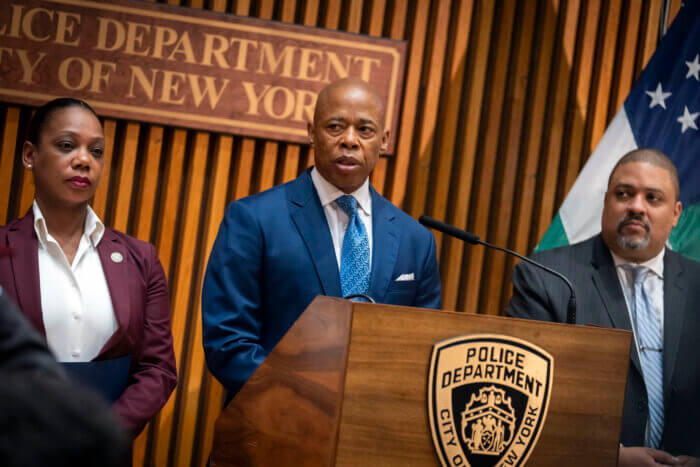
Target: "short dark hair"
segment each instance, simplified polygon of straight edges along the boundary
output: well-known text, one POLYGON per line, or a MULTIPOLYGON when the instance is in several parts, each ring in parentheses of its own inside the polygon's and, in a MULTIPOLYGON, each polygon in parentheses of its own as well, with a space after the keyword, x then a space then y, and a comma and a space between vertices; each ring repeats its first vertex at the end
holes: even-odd
POLYGON ((79 99, 63 97, 52 100, 46 103, 37 109, 30 121, 26 140, 36 146, 39 144, 40 135, 42 131, 52 115, 58 110, 75 106, 80 107, 92 113, 95 117, 99 119, 99 117, 91 106, 84 101, 79 99))
POLYGON ((674 188, 676 201, 680 199, 680 187, 677 169, 672 160, 662 152, 652 148, 640 148, 631 151, 624 155, 615 165, 610 174, 608 181, 609 186, 613 176, 617 169, 622 165, 634 162, 645 162, 668 171, 674 188))

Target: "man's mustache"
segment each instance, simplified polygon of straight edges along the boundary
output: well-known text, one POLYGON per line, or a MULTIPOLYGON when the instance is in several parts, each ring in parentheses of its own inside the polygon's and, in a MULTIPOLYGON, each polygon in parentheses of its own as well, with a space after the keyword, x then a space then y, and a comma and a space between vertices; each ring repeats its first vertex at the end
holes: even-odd
POLYGON ((644 220, 642 216, 633 214, 629 214, 623 218, 618 225, 618 233, 621 233, 622 228, 626 225, 634 221, 641 223, 644 227, 647 233, 651 230, 648 221, 644 220))

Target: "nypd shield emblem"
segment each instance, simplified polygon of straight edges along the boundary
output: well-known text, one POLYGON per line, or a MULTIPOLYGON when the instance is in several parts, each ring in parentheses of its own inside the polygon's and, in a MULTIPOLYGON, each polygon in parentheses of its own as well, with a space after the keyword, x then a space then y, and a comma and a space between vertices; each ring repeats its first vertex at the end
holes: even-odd
POLYGON ((432 351, 428 382, 428 414, 436 453, 443 466, 469 467, 518 466, 524 465, 537 441, 545 421, 551 392, 554 358, 542 349, 524 340, 502 335, 480 334, 459 337, 436 343, 432 351))

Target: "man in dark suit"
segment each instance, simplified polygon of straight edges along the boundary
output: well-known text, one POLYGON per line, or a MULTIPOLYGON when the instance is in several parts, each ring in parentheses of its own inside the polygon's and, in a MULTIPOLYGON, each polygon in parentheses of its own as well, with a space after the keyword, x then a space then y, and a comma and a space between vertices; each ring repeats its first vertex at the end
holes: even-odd
MULTIPOLYGON (((672 162, 663 154, 654 150, 640 149, 623 156, 611 173, 604 203, 601 234, 580 243, 535 254, 532 258, 564 274, 573 284, 578 302, 577 323, 633 330, 634 337, 623 415, 619 466, 668 465, 697 465, 698 459, 687 457, 700 455, 700 339, 700 264, 671 251, 665 244, 681 213, 677 172, 672 162)), ((513 273, 513 296, 506 310, 509 316, 565 323, 569 291, 561 280, 521 262, 513 273)))
POLYGON ((307 128, 314 150, 315 166, 293 181, 231 204, 226 212, 210 256, 203 288, 203 342, 209 369, 232 395, 236 393, 309 304, 318 295, 337 296, 366 295, 381 303, 432 308, 441 308, 441 290, 433 235, 377 193, 369 182, 369 175, 389 140, 389 132, 383 128, 384 103, 368 84, 354 79, 345 79, 329 85, 319 94, 313 122, 307 128))

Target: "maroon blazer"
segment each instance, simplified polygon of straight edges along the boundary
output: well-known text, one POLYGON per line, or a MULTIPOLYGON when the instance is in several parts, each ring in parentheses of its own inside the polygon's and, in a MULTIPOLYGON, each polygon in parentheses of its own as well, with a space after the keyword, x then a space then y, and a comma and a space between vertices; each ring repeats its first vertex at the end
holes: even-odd
MULTIPOLYGON (((107 359, 131 355, 131 364, 128 385, 121 397, 112 405, 130 435, 136 437, 153 415, 164 406, 176 385, 176 370, 169 314, 168 288, 164 271, 153 246, 107 227, 97 249, 106 279, 118 325, 118 329, 101 350, 96 360, 107 359), (120 253, 124 261, 117 263, 110 259, 113 252, 120 253)), ((17 304, 38 331, 46 336, 42 315, 38 259, 38 239, 35 232, 33 212, 31 208, 26 216, 0 227, 0 285, 17 304)))

